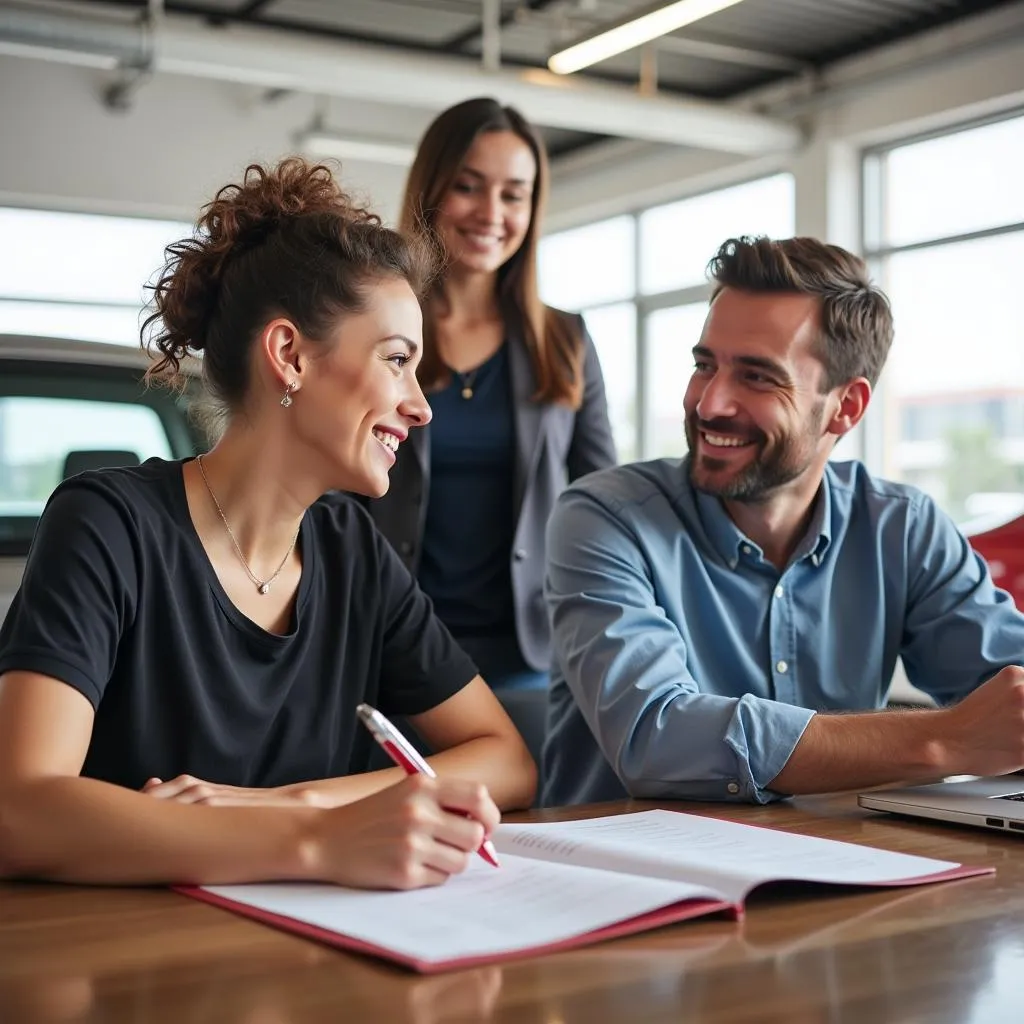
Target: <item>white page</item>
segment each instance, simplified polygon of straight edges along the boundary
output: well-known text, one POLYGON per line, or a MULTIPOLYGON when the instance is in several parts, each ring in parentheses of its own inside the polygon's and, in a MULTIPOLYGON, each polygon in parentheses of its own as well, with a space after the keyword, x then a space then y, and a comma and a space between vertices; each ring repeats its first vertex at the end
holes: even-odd
POLYGON ((212 886, 202 887, 209 893, 356 938, 429 962, 470 956, 493 955, 563 940, 687 899, 722 897, 695 885, 533 860, 510 855, 502 859, 502 868, 495 869, 474 856, 468 870, 439 887, 405 892, 366 891, 328 885, 283 883, 212 886))
POLYGON ((961 866, 954 863, 694 815, 664 810, 650 811, 562 822, 522 825, 499 825, 492 839, 499 852, 643 874, 652 877, 684 880, 724 893, 730 902, 738 903, 756 886, 773 879, 866 885, 911 880, 961 866))

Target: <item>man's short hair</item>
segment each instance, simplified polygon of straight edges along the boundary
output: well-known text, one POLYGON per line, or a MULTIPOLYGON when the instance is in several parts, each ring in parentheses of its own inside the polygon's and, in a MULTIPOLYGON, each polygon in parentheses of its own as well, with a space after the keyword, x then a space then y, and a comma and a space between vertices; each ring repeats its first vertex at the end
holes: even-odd
POLYGON ((776 240, 765 237, 742 236, 725 241, 708 265, 708 276, 714 284, 712 303, 724 287, 758 294, 793 293, 816 297, 821 303, 821 336, 817 354, 825 368, 824 392, 858 377, 865 377, 874 387, 884 365, 893 337, 893 321, 888 297, 870 281, 866 262, 842 248, 807 236, 776 240))

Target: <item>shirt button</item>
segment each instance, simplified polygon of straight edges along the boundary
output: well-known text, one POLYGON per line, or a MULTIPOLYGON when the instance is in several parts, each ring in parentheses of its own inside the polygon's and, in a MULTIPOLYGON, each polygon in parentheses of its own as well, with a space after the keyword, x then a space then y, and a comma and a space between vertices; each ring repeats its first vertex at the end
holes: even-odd
POLYGON ((775 588, 774 595, 777 598, 782 598, 784 594, 784 589, 781 584, 775 588))
POLYGON ((743 545, 741 551, 746 555, 750 555, 752 551, 751 547, 748 545, 743 545))
POLYGON ((400 543, 399 548, 401 553, 405 555, 411 554, 413 547, 412 542, 405 540, 400 543))
POLYGON ((515 550, 513 556, 516 561, 521 561, 527 558, 527 550, 520 548, 515 550))
POLYGON ((776 664, 776 669, 778 673, 783 674, 787 673, 788 667, 788 663, 784 660, 779 660, 776 664))
POLYGON ((735 782, 729 782, 726 788, 729 794, 734 795, 739 792, 739 785, 735 782))

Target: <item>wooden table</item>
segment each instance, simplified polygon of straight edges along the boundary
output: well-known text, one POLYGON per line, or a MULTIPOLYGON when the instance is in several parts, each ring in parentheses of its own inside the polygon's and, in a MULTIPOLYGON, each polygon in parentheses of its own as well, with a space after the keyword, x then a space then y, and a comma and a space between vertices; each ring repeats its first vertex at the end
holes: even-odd
MULTIPOLYGON (((860 811, 851 795, 759 808, 687 804, 665 806, 998 869, 997 875, 919 888, 843 893, 789 891, 754 895, 744 923, 708 918, 572 952, 427 978, 301 939, 164 890, 94 889, 37 884, 0 885, 0 1021, 4 1024, 162 1022, 178 1024, 283 1024, 374 1022, 421 1024, 466 1020, 555 1024, 656 1021, 719 1022, 950 1022, 954 1024, 1016 1024, 1024 1020, 1024 838, 937 824, 903 821, 860 811)), ((513 820, 544 820, 658 805, 638 802, 509 817, 513 820)))

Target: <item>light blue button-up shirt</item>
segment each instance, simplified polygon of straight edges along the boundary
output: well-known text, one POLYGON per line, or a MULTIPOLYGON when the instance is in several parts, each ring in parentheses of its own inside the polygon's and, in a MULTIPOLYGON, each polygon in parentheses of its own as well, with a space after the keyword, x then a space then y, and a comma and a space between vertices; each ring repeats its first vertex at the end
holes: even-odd
POLYGON ((685 460, 659 460, 593 473, 564 491, 548 525, 546 595, 553 626, 554 660, 543 771, 543 803, 562 805, 630 796, 766 802, 779 796, 767 788, 788 759, 814 712, 882 708, 898 655, 911 682, 944 703, 957 699, 1007 665, 1024 663, 1024 619, 952 522, 927 495, 911 487, 872 478, 860 462, 828 463, 809 529, 781 574, 729 518, 719 500, 691 487, 685 460))

